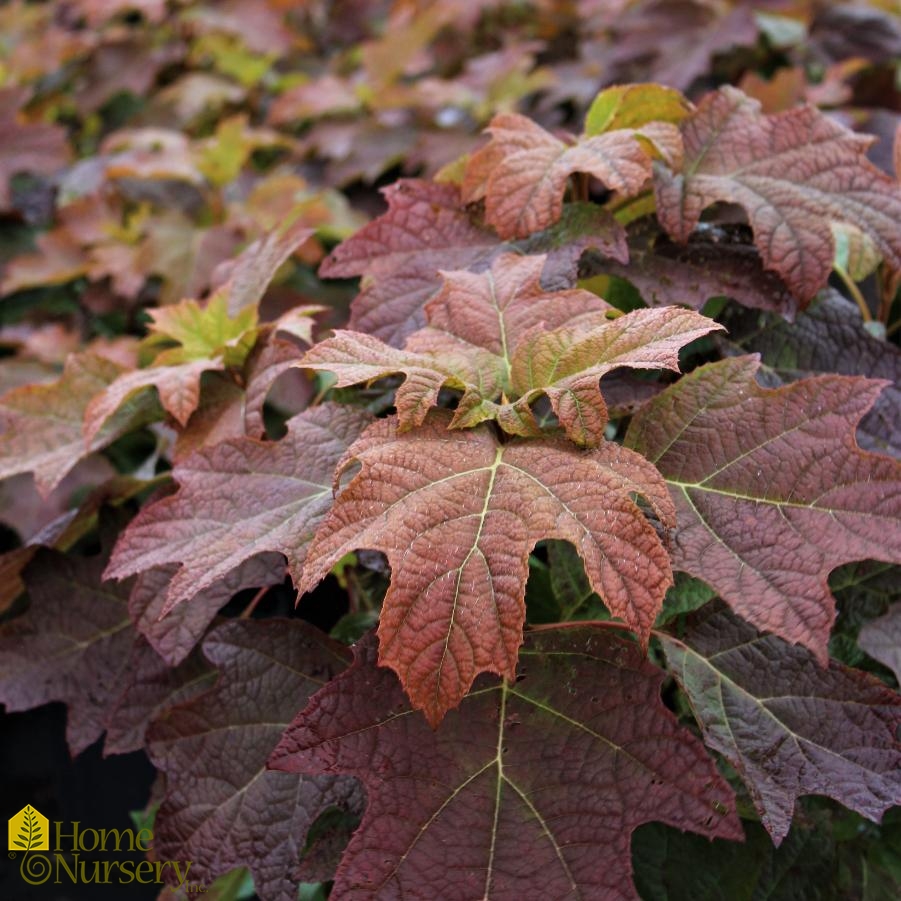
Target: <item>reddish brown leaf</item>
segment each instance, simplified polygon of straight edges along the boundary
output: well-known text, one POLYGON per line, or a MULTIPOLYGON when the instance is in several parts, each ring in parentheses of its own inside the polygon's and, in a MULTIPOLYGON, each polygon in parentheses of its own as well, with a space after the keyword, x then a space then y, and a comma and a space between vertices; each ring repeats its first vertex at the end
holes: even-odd
POLYGON ((764 264, 778 273, 801 300, 808 301, 826 282, 835 256, 831 222, 843 222, 858 226, 876 243, 885 258, 895 267, 901 267, 901 236, 896 226, 901 216, 901 188, 865 158, 870 139, 852 133, 809 105, 767 117, 761 113, 759 104, 732 87, 725 87, 703 99, 695 114, 682 125, 686 158, 682 172, 673 172, 661 164, 654 169, 658 219, 676 241, 686 242, 705 208, 718 201, 738 204, 746 210, 764 264))
POLYGON ((151 721, 172 705, 183 703, 209 687, 214 680, 214 673, 207 663, 196 653, 176 666, 172 666, 158 655, 147 642, 139 638, 134 641, 124 676, 124 688, 119 684, 120 691, 107 713, 105 721, 106 735, 104 743, 104 756, 126 753, 143 749, 146 729, 151 721))
POLYGON ((129 613, 137 630, 146 638, 156 653, 171 666, 177 666, 189 655, 217 614, 237 593, 245 589, 264 587, 283 583, 286 573, 284 561, 280 554, 264 553, 248 560, 220 581, 195 595, 188 604, 181 604, 165 613, 167 591, 171 580, 179 570, 179 564, 170 564, 142 573, 136 580, 129 598, 129 613))
POLYGON ((172 455, 175 462, 180 461, 199 449, 216 445, 229 439, 241 437, 248 433, 245 429, 245 391, 229 375, 210 372, 202 381, 199 405, 185 426, 178 431, 172 455))
POLYGON ((396 419, 377 421, 347 453, 344 466, 357 461, 363 469, 339 495, 313 542, 299 592, 313 588, 346 553, 365 548, 384 551, 392 568, 391 584, 382 609, 379 630, 381 663, 396 670, 413 702, 434 725, 463 698, 476 676, 485 670, 513 678, 525 614, 524 597, 530 551, 541 538, 561 538, 574 544, 583 560, 591 584, 610 608, 645 640, 671 580, 668 556, 653 528, 630 496, 644 495, 665 527, 672 525, 673 508, 659 474, 641 458, 610 442, 586 453, 561 440, 500 443, 488 427, 449 432, 450 414, 435 410, 419 429, 399 435, 396 419))
POLYGON ((28 385, 9 391, 0 401, 0 423, 4 429, 0 439, 0 478, 22 472, 33 472, 38 489, 46 496, 83 457, 109 443, 123 433, 159 417, 158 407, 152 402, 128 405, 106 420, 92 435, 90 442, 86 442, 82 433, 82 420, 92 399, 103 392, 122 372, 122 368, 108 359, 91 354, 71 355, 60 379, 50 384, 28 385))
POLYGON ((611 38, 608 63, 613 68, 616 80, 633 81, 636 75, 685 91, 701 76, 709 72, 713 57, 737 47, 751 47, 757 42, 759 30, 752 7, 745 4, 712 4, 702 0, 650 0, 646 2, 628 4, 631 8, 615 18, 610 24, 611 38))
POLYGON ((216 288, 214 296, 224 296, 227 311, 230 316, 236 316, 247 307, 258 305, 280 266, 309 238, 314 234, 315 229, 309 227, 303 214, 305 207, 302 203, 272 231, 250 245, 234 260, 217 268, 214 277, 216 288))
POLYGON ((901 698, 874 677, 832 661, 825 671, 805 649, 789 646, 774 636, 763 636, 717 603, 699 612, 682 638, 660 635, 669 667, 687 693, 708 745, 726 756, 746 782, 763 822, 777 844, 787 835, 797 797, 808 794, 824 794, 877 822, 888 807, 901 803, 901 745, 895 737, 901 724, 901 698))
POLYGON ((617 368, 679 370, 679 350, 694 340, 720 328, 715 322, 692 311, 676 307, 657 310, 637 310, 611 320, 605 313, 588 313, 557 329, 542 334, 534 333, 515 348, 510 364, 511 395, 519 398, 512 406, 518 413, 517 419, 527 421, 529 406, 544 393, 569 438, 580 445, 595 446, 602 440, 609 413, 599 387, 600 377, 617 368))
POLYGON ((811 378, 774 390, 761 389, 754 379, 759 363, 756 357, 736 357, 695 370, 643 407, 632 421, 625 443, 653 462, 668 481, 679 515, 672 565, 709 583, 738 614, 761 629, 808 647, 825 666, 827 641, 835 615, 835 604, 826 582, 830 570, 844 563, 868 558, 901 563, 901 462, 859 450, 853 431, 884 385, 878 381, 842 376, 811 378))
POLYGON ((885 452, 901 458, 901 349, 888 341, 878 339, 866 330, 858 306, 832 288, 823 290, 809 307, 791 325, 774 316, 762 321, 758 315, 732 315, 726 321, 730 338, 744 350, 760 353, 766 372, 777 381, 793 381, 813 375, 835 373, 885 379, 890 382, 876 400, 874 406, 864 417, 858 430, 858 439, 864 449, 885 452))
POLYGON ((652 173, 650 158, 631 130, 619 130, 582 138, 569 146, 527 118, 518 114, 504 113, 494 117, 489 127, 491 141, 470 158, 463 184, 463 198, 468 202, 486 198, 486 222, 493 226, 502 238, 522 238, 553 225, 561 216, 563 195, 568 177, 578 171, 595 176, 606 186, 627 196, 638 192, 652 173))
POLYGON ((333 891, 341 898, 435 897, 455 901, 475 898, 638 899, 631 882, 629 845, 632 831, 642 823, 658 820, 706 835, 737 839, 742 835, 731 791, 700 744, 659 701, 661 673, 629 642, 588 628, 529 636, 515 684, 484 677, 436 732, 411 710, 394 675, 376 666, 375 642, 360 642, 353 666, 317 694, 290 727, 271 758, 271 766, 291 772, 355 775, 364 781, 369 799, 363 820, 341 862, 333 891))
POLYGON ((353 303, 350 327, 377 337, 396 347, 402 346, 405 338, 424 323, 423 306, 441 285, 439 270, 462 269, 485 264, 500 244, 493 233, 480 227, 464 209, 457 186, 413 180, 401 180, 383 191, 389 210, 337 247, 320 267, 320 274, 329 278, 365 275, 363 289, 353 303))
POLYGON ((362 412, 329 404, 307 410, 289 422, 287 435, 275 443, 243 437, 201 450, 176 466, 172 473, 180 488, 177 493, 144 507, 118 540, 106 575, 121 578, 171 563, 183 563, 169 584, 163 614, 229 575, 244 562, 266 550, 285 554, 292 577, 299 582, 308 545, 316 528, 332 502, 332 474, 336 464, 370 418, 362 412))
POLYGON ((167 776, 167 793, 155 819, 154 849, 160 860, 192 860, 191 877, 207 882, 239 866, 247 866, 253 874, 255 891, 263 901, 296 897, 297 882, 292 875, 300 861, 309 827, 323 810, 332 807, 357 808, 361 802, 355 781, 329 776, 304 777, 267 770, 266 763, 287 724, 312 694, 347 665, 347 650, 299 620, 271 619, 227 622, 204 641, 204 654, 219 670, 217 686, 189 703, 169 709, 148 731, 148 748, 153 761, 167 776))
MULTIPOLYGON (((261 439, 265 434, 263 410, 270 391, 281 376, 296 367, 303 352, 294 342, 280 339, 273 333, 265 334, 254 348, 248 359, 245 372, 246 384, 246 403, 244 417, 244 425, 247 435, 261 439)), ((297 392, 304 406, 312 399, 313 391, 309 388, 304 392, 297 392)))
POLYGON ((406 351, 395 350, 370 335, 342 331, 311 349, 303 358, 303 365, 336 373, 339 387, 372 380, 399 372, 407 377, 397 391, 395 400, 401 428, 420 425, 445 386, 464 392, 451 427, 469 427, 493 418, 509 433, 535 437, 542 433, 530 407, 544 393, 569 438, 579 444, 594 446, 601 442, 608 412, 599 388, 599 379, 614 368, 678 369, 678 350, 688 342, 720 327, 694 312, 682 309, 640 310, 611 320, 609 305, 585 290, 546 292, 539 283, 545 257, 499 256, 486 273, 443 272, 444 288, 425 308, 428 326, 410 335, 406 351))
POLYGON ((0 286, 0 294, 9 294, 25 289, 68 282, 85 274, 88 263, 83 250, 65 229, 56 229, 40 235, 35 239, 36 248, 34 252, 16 256, 5 268, 0 286))
POLYGON ((179 425, 185 426, 198 405, 200 397, 200 383, 203 372, 224 367, 222 361, 200 360, 169 366, 156 366, 125 373, 118 377, 91 400, 84 412, 84 440, 91 444, 112 415, 129 403, 134 403, 139 396, 155 389, 163 409, 171 415, 179 425))
POLYGON ((763 268, 759 254, 754 247, 737 239, 734 233, 724 228, 704 226, 693 232, 685 245, 673 243, 655 229, 640 226, 631 230, 626 261, 593 258, 585 268, 592 274, 608 274, 624 278, 632 283, 649 306, 685 305, 698 310, 712 297, 725 296, 746 307, 778 313, 787 319, 793 319, 799 307, 797 300, 775 273, 763 268))

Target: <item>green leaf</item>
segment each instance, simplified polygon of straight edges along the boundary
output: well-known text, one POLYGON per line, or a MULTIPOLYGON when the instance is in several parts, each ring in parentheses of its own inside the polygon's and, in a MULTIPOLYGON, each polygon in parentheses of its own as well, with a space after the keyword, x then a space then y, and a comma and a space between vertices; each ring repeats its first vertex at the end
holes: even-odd
POLYGON ((638 129, 650 122, 662 122, 677 124, 687 117, 692 110, 692 106, 679 91, 657 84, 646 83, 613 86, 599 93, 590 107, 585 120, 585 134, 591 136, 618 129, 638 129))

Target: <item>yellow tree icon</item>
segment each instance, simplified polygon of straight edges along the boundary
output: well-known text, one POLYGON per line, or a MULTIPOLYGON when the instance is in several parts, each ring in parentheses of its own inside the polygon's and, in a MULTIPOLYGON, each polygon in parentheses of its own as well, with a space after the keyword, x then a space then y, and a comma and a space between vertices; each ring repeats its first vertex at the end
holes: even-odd
POLYGON ((19 850, 24 851, 49 850, 49 820, 29 804, 8 820, 9 851, 19 850))

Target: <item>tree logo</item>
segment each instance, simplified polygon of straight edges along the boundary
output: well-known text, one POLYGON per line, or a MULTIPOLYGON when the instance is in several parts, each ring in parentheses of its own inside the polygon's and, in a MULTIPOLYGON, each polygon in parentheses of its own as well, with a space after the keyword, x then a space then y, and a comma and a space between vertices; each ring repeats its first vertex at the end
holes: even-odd
POLYGON ((9 851, 44 851, 49 850, 49 820, 29 804, 8 820, 9 851))

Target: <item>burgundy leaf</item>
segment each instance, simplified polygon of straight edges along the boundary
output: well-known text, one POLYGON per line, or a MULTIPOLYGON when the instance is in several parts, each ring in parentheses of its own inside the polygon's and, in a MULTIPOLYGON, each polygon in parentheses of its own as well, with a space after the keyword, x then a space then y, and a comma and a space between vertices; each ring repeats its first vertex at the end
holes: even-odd
POLYGON ((177 493, 144 507, 120 537, 107 570, 108 578, 120 578, 175 562, 183 563, 170 582, 162 614, 219 582, 247 560, 265 551, 284 553, 294 581, 299 582, 310 539, 332 502, 333 468, 370 418, 360 411, 328 404, 308 410, 289 421, 287 434, 279 441, 267 442, 241 437, 200 451, 177 465, 172 473, 180 488, 177 493))
POLYGON ((153 761, 167 776, 167 793, 155 819, 154 850, 159 859, 192 860, 192 878, 208 882, 236 867, 247 866, 253 874, 256 892, 262 900, 295 898, 298 884, 292 875, 300 860, 309 826, 329 807, 359 808, 359 790, 352 780, 327 776, 308 777, 268 771, 265 765, 286 726, 313 694, 346 666, 349 653, 341 646, 299 620, 273 619, 232 621, 218 628, 204 641, 203 652, 220 673, 214 688, 185 704, 168 709, 148 730, 148 750, 153 761))
POLYGON ((901 683, 901 604, 895 603, 886 614, 868 623, 860 630, 858 641, 861 648, 874 659, 882 663, 894 672, 896 678, 901 683))
POLYGON ((632 421, 625 443, 652 461, 668 481, 679 515, 672 565, 710 584, 737 613, 759 628, 808 647, 825 666, 827 659, 826 645, 835 615, 835 602, 826 582, 830 570, 844 563, 868 558, 901 563, 901 462, 861 451, 854 438, 855 428, 884 385, 878 381, 842 376, 811 378, 775 390, 761 389, 754 378, 760 364, 755 357, 737 357, 699 368, 643 406, 632 421))
POLYGON ((167 601, 167 593, 171 580, 179 572, 179 564, 173 563, 143 572, 135 581, 129 600, 129 613, 137 630, 146 638, 156 653, 171 666, 177 666, 189 655, 219 611, 240 591, 251 588, 260 588, 283 583, 286 572, 284 560, 280 554, 264 553, 248 560, 212 586, 201 591, 193 597, 190 603, 181 604, 163 614, 167 601))
POLYGON ((863 815, 878 822, 887 807, 901 803, 901 744, 896 737, 901 724, 901 698, 873 676, 833 662, 824 670, 809 652, 758 632, 717 603, 699 612, 681 638, 660 634, 668 665, 687 694, 708 745, 723 754, 745 780, 763 822, 777 844, 787 835, 797 797, 807 794, 824 794, 863 815))
POLYGON ((454 899, 588 898, 605 899, 639 898, 631 883, 630 836, 640 823, 658 820, 711 837, 741 838, 732 793, 699 743, 660 702, 661 673, 630 642, 587 628, 529 636, 515 683, 485 677, 435 732, 408 706, 395 675, 377 666, 374 640, 360 642, 353 666, 317 694, 292 724, 271 757, 271 766, 291 772, 356 775, 366 784, 368 808, 337 872, 334 893, 343 899, 419 897, 454 899))
POLYGON ((52 701, 63 701, 67 706, 67 740, 74 756, 95 742, 104 730, 109 710, 120 693, 135 636, 127 610, 129 584, 118 585, 100 581, 105 562, 103 557, 78 558, 39 548, 23 576, 31 597, 31 606, 25 614, 1 625, 0 637, 0 699, 10 712, 30 709, 52 701))
POLYGON ((865 159, 870 139, 854 134, 808 105, 770 116, 762 114, 758 103, 730 86, 708 95, 682 127, 686 150, 683 170, 675 173, 660 163, 654 168, 658 218, 673 238, 684 243, 697 225, 705 208, 718 201, 740 204, 747 213, 764 264, 778 273, 802 301, 809 301, 826 282, 833 265, 834 247, 831 222, 855 224, 876 243, 886 260, 901 268, 901 236, 896 226, 901 216, 901 187, 865 159))
POLYGON ((495 234, 479 226, 465 209, 457 186, 414 180, 401 180, 383 191, 389 210, 337 247, 320 267, 320 275, 328 277, 365 276, 362 291, 353 303, 350 327, 371 334, 399 348, 412 331, 424 324, 423 306, 441 285, 439 270, 463 269, 486 264, 500 243, 495 234))

